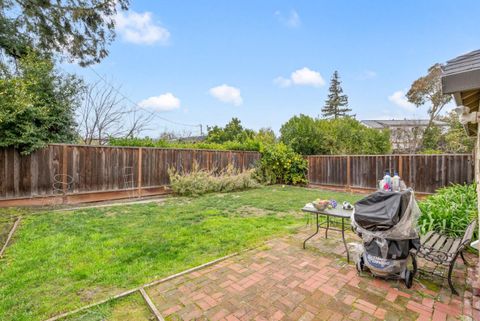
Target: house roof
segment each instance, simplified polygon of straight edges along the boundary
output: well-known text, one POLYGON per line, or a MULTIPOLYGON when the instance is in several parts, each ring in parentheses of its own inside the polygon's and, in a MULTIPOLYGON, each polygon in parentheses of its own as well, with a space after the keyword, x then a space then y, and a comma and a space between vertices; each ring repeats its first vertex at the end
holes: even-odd
MULTIPOLYGON (((384 128, 397 127, 409 127, 414 126, 419 127, 426 127, 430 121, 427 119, 401 119, 397 120, 393 119, 391 120, 362 120, 361 122, 368 127, 380 129, 384 128)), ((447 126, 447 123, 440 121, 434 120, 434 124, 438 126, 447 126)))
POLYGON ((462 73, 473 70, 480 69, 480 50, 476 50, 457 57, 453 59, 447 61, 446 65, 442 68, 446 76, 455 74, 462 73))
MULTIPOLYGON (((442 67, 443 72, 441 80, 442 82, 442 90, 444 94, 453 94, 455 101, 458 106, 465 106, 470 108, 470 111, 478 111, 480 102, 480 50, 476 50, 447 61, 445 66, 442 67)), ((475 124, 469 124, 467 127, 469 134, 475 134, 477 129, 475 124)))
POLYGON ((442 68, 443 72, 441 80, 442 82, 442 90, 444 94, 452 94, 458 92, 480 89, 480 50, 476 50, 457 57, 448 61, 442 68))

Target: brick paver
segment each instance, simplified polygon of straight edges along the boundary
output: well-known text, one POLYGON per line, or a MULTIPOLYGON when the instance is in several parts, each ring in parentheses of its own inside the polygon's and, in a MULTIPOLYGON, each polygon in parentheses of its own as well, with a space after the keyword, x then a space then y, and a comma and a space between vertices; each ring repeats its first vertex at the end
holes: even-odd
MULTIPOLYGON (((415 280, 413 289, 407 289, 401 281, 386 281, 372 277, 367 273, 357 274, 353 264, 347 264, 343 254, 344 249, 339 238, 332 233, 328 240, 319 237, 311 242, 306 250, 301 249, 301 241, 305 234, 300 233, 294 236, 269 241, 266 248, 252 250, 209 267, 148 289, 149 295, 167 320, 359 320, 454 320, 463 315, 466 320, 476 318, 471 292, 465 290, 465 273, 456 273, 462 277, 454 280, 462 296, 452 296, 447 286, 441 287, 441 280, 436 278, 431 281, 415 280)), ((458 272, 465 270, 463 266, 459 266, 458 272)))

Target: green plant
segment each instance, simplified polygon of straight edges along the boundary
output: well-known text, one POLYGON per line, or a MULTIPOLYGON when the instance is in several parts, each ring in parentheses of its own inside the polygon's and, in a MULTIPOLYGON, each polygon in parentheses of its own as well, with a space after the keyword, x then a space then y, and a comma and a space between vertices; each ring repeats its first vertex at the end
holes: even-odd
POLYGON ((317 119, 304 115, 293 117, 283 125, 280 130, 281 136, 281 141, 291 147, 294 151, 303 155, 322 154, 328 155, 349 154, 385 154, 390 152, 390 132, 387 130, 381 130, 368 128, 360 122, 352 117, 342 117, 335 119, 317 119))
POLYGON ((442 154, 443 152, 442 150, 434 149, 425 149, 421 151, 421 154, 431 154, 429 155, 438 154, 442 154))
POLYGON ((448 123, 449 127, 447 133, 446 131, 444 139, 445 141, 445 148, 446 152, 451 153, 471 153, 474 147, 475 143, 474 137, 470 137, 465 130, 464 126, 460 123, 458 115, 453 111, 450 112, 440 120, 442 120, 448 123))
POLYGON ((434 195, 429 196, 426 200, 419 203, 420 208, 422 213, 419 219, 419 223, 422 234, 432 230, 454 236, 461 236, 470 222, 477 218, 478 213, 477 206, 476 184, 466 185, 457 185, 459 184, 439 189, 434 195))
POLYGON ((311 117, 303 114, 298 115, 300 116, 294 116, 284 123, 280 129, 281 137, 281 141, 292 148, 296 152, 305 155, 324 154, 328 153, 325 143, 325 134, 318 125, 317 121, 311 117))
POLYGON ((23 154, 29 154, 38 149, 43 147, 49 143, 69 143, 74 142, 76 137, 74 112, 80 102, 79 95, 83 87, 82 81, 73 75, 63 74, 55 70, 53 60, 43 57, 37 53, 32 52, 18 60, 18 71, 14 73, 5 72, 0 74, 0 147, 16 147, 23 154))
POLYGON ((206 140, 208 142, 214 143, 237 142, 244 141, 247 139, 252 139, 255 134, 253 130, 244 128, 241 124, 241 121, 237 118, 234 117, 224 128, 218 126, 208 127, 208 134, 206 140))
POLYGON ((257 181, 253 178, 253 169, 247 170, 242 172, 231 165, 228 166, 223 170, 219 172, 215 169, 209 170, 199 168, 198 162, 194 162, 191 171, 178 171, 174 168, 170 168, 168 171, 172 190, 178 195, 191 196, 197 196, 212 192, 227 192, 241 190, 258 187, 260 186, 257 181))
POLYGON ((114 146, 156 147, 163 148, 201 149, 222 150, 260 151, 261 145, 275 144, 276 140, 275 133, 270 128, 263 128, 256 132, 250 129, 243 128, 239 119, 234 118, 223 128, 216 126, 208 128, 208 134, 204 141, 191 142, 179 140, 173 141, 169 141, 164 138, 154 139, 148 137, 144 138, 133 137, 123 138, 109 138, 109 145, 114 146))
POLYGON ((115 25, 114 20, 118 13, 129 8, 129 0, 105 0, 100 2, 96 0, 68 1, 36 0, 23 1, 17 0, 0 1, 0 23, 1 37, 0 46, 2 53, 2 62, 5 56, 14 60, 25 56, 28 47, 34 48, 47 56, 56 56, 60 55, 66 58, 71 62, 75 62, 82 66, 98 63, 109 54, 107 47, 115 38, 115 25))
POLYGON ((262 146, 261 151, 262 156, 258 164, 255 174, 258 180, 264 183, 269 184, 279 183, 286 184, 291 184, 295 185, 300 184, 306 184, 307 180, 306 176, 308 167, 307 162, 302 156, 294 152, 292 148, 282 143, 277 143, 279 144, 262 146))
POLYGON ((229 141, 222 143, 214 143, 202 141, 200 142, 183 142, 179 141, 171 142, 161 139, 153 139, 148 137, 144 138, 113 138, 109 138, 109 145, 114 146, 150 147, 165 148, 195 149, 227 150, 257 151, 259 151, 261 143, 258 140, 250 139, 240 142, 234 141, 229 141))
POLYGON ((168 143, 165 141, 160 139, 156 140, 153 139, 149 137, 142 138, 134 137, 124 138, 120 138, 110 137, 108 140, 108 144, 112 146, 118 146, 141 147, 168 147, 168 143))
POLYGON ((333 117, 331 118, 337 119, 337 118, 349 116, 349 114, 352 110, 348 105, 348 97, 343 91, 338 71, 335 70, 332 76, 329 89, 329 93, 328 98, 325 102, 325 105, 322 109, 322 116, 326 118, 333 117))

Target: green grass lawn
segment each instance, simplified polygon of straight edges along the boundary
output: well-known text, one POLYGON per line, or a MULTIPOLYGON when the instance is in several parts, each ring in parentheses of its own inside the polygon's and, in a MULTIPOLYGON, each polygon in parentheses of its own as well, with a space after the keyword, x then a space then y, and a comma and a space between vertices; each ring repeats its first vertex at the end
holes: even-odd
POLYGON ((104 304, 96 306, 90 309, 82 311, 66 317, 61 320, 68 321, 151 321, 156 319, 146 303, 140 293, 136 292, 128 296, 116 300, 112 300, 104 304))
MULTIPOLYGON (((240 250, 252 247, 271 237, 288 233, 305 222, 299 209, 307 202, 319 198, 354 201, 360 199, 359 195, 290 187, 272 186, 241 192, 222 194, 212 194, 197 198, 170 198, 159 204, 153 203, 25 215, 4 258, 0 260, 0 320, 39 320, 76 308, 159 278, 173 274, 240 250)), ((107 308, 102 317, 115 312, 107 308)))
POLYGON ((6 241, 7 238, 10 231, 14 224, 15 220, 14 218, 8 217, 0 217, 0 249, 1 249, 6 241))
POLYGON ((0 249, 2 248, 14 224, 17 217, 19 216, 28 214, 30 211, 27 209, 8 208, 6 209, 0 209, 0 249))

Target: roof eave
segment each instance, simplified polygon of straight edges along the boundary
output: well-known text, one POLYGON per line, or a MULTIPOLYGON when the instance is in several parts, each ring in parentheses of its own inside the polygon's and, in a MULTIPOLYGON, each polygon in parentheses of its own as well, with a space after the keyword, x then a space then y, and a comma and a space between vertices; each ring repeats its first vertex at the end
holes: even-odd
POLYGON ((479 89, 480 87, 480 69, 476 69, 461 73, 451 74, 446 74, 441 77, 442 83, 442 92, 445 94, 454 94, 454 93, 468 90, 479 89))

